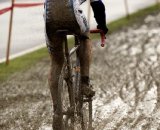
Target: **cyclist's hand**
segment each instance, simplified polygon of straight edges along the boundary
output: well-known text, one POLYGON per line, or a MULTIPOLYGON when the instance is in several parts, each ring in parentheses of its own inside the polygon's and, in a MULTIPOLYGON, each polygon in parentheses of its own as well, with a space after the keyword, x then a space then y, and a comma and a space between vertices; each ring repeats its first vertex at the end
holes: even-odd
POLYGON ((97 25, 97 29, 99 29, 103 30, 104 34, 107 34, 108 30, 107 26, 105 25, 103 26, 97 25))

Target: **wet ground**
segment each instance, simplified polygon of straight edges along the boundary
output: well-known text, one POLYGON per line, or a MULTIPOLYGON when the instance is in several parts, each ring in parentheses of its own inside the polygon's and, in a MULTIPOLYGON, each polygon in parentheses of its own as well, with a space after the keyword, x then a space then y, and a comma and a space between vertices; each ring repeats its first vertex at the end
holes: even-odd
MULTIPOLYGON (((135 24, 131 27, 123 29, 110 35, 107 40, 107 46, 103 49, 95 45, 93 50, 94 50, 93 62, 91 68, 91 77, 92 83, 96 91, 97 92, 93 102, 93 106, 94 126, 95 130, 160 130, 160 27, 160 13, 155 13, 157 14, 147 16, 141 24, 135 24)), ((52 110, 51 99, 48 86, 47 79, 49 68, 49 59, 44 59, 28 70, 21 72, 15 74, 5 82, 0 84, 0 130, 51 130, 52 114, 52 110)))

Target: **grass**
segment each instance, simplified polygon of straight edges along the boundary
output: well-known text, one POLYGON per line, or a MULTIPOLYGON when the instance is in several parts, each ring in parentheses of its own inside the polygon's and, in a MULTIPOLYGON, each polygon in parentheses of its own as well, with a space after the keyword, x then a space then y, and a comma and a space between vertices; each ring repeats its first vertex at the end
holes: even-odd
POLYGON ((9 65, 4 64, 6 63, 1 63, 0 66, 0 82, 2 82, 6 80, 10 75, 18 71, 26 70, 27 69, 32 66, 43 58, 47 57, 48 56, 47 49, 45 48, 41 48, 43 49, 40 49, 36 51, 29 54, 27 54, 23 56, 17 58, 13 60, 11 60, 9 65))
MULTIPOLYGON (((25 70, 32 66, 39 61, 44 58, 48 56, 47 49, 45 48, 43 48, 39 50, 25 55, 10 61, 10 63, 7 67, 4 62, 0 64, 0 82, 2 82, 6 80, 9 76, 16 72, 20 71, 25 70)), ((131 15, 129 19, 125 17, 119 19, 115 21, 108 24, 108 25, 110 32, 108 33, 111 33, 116 31, 124 27, 132 25, 133 23, 142 21, 145 16, 149 14, 151 14, 155 12, 160 11, 160 3, 159 5, 155 5, 145 9, 139 11, 131 15)), ((96 35, 94 35, 90 38, 95 39, 99 37, 100 36, 96 35)), ((73 38, 71 38, 70 40, 69 38, 69 43, 73 43, 73 38)))
POLYGON ((158 4, 153 6, 140 10, 139 11, 132 14, 131 14, 129 18, 128 17, 124 17, 112 22, 108 25, 110 32, 111 33, 116 31, 124 27, 129 26, 135 23, 143 21, 143 18, 149 14, 152 14, 156 12, 160 11, 160 4, 158 4))

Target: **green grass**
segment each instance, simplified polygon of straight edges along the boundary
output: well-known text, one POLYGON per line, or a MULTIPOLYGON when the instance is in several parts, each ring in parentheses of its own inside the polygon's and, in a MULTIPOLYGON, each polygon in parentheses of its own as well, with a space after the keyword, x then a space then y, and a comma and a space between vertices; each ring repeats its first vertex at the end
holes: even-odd
POLYGON ((48 56, 47 49, 45 48, 41 48, 43 49, 40 49, 36 51, 29 54, 27 54, 23 56, 17 58, 13 60, 11 60, 9 65, 4 64, 6 63, 1 63, 0 66, 0 82, 4 81, 12 74, 18 71, 25 70, 32 66, 43 58, 47 57, 48 56))
POLYGON ((110 23, 108 26, 110 31, 109 32, 111 33, 116 31, 124 27, 132 25, 134 23, 140 22, 144 20, 142 19, 149 14, 152 14, 156 12, 160 11, 160 4, 158 4, 153 6, 152 6, 138 11, 138 12, 131 14, 129 18, 125 17, 119 19, 110 23))
MULTIPOLYGON (((43 48, 39 50, 25 55, 10 61, 10 63, 7 67, 4 62, 0 64, 0 82, 2 82, 6 80, 10 75, 16 72, 25 70, 32 66, 36 63, 42 59, 46 57, 48 57, 47 49, 45 48, 43 48)), ((132 25, 133 23, 142 21, 144 17, 148 14, 151 14, 155 12, 160 11, 160 5, 157 5, 150 7, 139 11, 129 16, 131 17, 129 19, 125 18, 127 17, 121 18, 115 21, 108 24, 109 30, 110 33, 114 32, 124 27, 132 25)), ((98 35, 92 35, 91 39, 95 39, 99 37, 98 35)), ((69 43, 73 43, 73 38, 71 38, 70 40, 69 38, 69 43)))

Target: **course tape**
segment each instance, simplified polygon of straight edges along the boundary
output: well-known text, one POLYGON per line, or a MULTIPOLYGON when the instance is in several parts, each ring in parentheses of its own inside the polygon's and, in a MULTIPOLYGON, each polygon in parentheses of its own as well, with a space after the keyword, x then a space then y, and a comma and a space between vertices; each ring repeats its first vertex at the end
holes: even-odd
POLYGON ((11 10, 12 8, 13 7, 8 7, 0 10, 0 15, 1 15, 11 10))
POLYGON ((22 3, 18 3, 14 4, 14 7, 21 8, 23 8, 30 7, 43 5, 43 3, 28 3, 20 4, 22 3))
POLYGON ((9 11, 14 7, 19 8, 25 8, 30 7, 43 5, 43 3, 22 3, 24 4, 19 3, 15 3, 13 6, 2 9, 0 9, 0 15, 1 15, 9 11))

